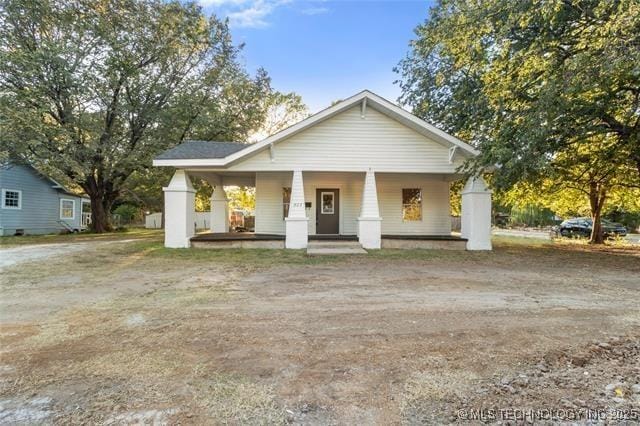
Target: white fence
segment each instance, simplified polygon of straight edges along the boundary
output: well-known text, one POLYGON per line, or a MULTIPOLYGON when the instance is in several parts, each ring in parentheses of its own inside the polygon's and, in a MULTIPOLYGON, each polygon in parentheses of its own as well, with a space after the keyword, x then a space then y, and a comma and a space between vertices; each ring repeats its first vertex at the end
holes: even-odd
MULTIPOLYGON (((162 227, 162 213, 152 213, 145 216, 145 228, 152 229, 158 229, 162 227)), ((195 212, 196 224, 196 230, 208 229, 210 226, 210 212, 195 212)))

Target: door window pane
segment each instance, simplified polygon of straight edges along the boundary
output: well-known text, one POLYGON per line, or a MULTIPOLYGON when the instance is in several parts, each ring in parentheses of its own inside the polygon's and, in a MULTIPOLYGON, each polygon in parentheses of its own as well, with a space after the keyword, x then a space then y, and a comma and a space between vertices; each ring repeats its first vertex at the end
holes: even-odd
POLYGON ((334 192, 322 192, 321 195, 321 203, 322 201, 321 208, 321 213, 324 214, 334 214, 334 199, 335 195, 334 192))

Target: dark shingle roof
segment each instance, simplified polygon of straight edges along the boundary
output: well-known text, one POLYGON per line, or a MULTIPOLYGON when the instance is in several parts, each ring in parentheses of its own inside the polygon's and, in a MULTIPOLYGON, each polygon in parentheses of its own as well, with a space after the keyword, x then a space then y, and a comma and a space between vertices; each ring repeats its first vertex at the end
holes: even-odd
POLYGON ((210 159, 223 158, 247 147, 251 145, 237 142, 222 142, 189 140, 171 149, 165 151, 155 158, 159 160, 168 159, 210 159))

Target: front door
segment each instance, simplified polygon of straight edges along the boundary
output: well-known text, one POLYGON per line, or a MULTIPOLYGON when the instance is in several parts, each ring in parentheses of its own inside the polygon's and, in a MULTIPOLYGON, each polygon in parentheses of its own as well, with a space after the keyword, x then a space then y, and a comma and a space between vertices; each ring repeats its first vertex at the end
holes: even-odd
POLYGON ((339 189, 316 189, 316 234, 339 234, 339 189))

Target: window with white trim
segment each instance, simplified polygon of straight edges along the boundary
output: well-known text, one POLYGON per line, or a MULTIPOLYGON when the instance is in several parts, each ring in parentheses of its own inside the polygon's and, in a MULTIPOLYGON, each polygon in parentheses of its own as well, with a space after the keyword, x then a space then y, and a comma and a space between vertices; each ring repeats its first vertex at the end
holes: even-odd
POLYGON ((69 199, 60 199, 60 219, 75 219, 75 200, 69 199))
POLYGON ((6 189, 2 189, 2 208, 7 209, 21 209, 22 191, 18 190, 6 189))
POLYGON ((402 188, 402 215, 403 221, 422 221, 422 192, 420 188, 402 188))

